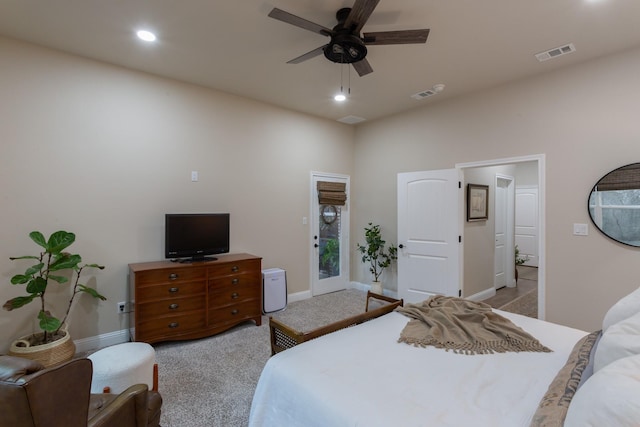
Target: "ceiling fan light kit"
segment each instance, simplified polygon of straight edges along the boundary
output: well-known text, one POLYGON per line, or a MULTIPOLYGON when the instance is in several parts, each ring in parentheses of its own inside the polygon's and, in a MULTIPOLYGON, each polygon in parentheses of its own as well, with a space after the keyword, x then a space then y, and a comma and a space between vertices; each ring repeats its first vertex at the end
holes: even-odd
POLYGON ((345 64, 351 64, 361 77, 374 71, 366 58, 368 45, 413 44, 425 43, 429 34, 429 29, 404 30, 383 32, 365 33, 361 36, 360 32, 378 4, 380 0, 356 0, 352 8, 343 8, 337 11, 336 16, 338 24, 331 29, 299 17, 277 8, 273 9, 267 16, 330 38, 329 43, 315 49, 287 62, 296 64, 323 54, 330 62, 345 64))

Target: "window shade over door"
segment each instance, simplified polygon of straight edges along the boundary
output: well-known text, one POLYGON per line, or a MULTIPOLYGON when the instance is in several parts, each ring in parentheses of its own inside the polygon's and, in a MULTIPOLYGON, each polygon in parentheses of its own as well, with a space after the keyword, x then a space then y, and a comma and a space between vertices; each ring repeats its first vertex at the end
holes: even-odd
POLYGON ((318 181, 317 185, 319 205, 327 205, 344 206, 346 202, 346 184, 339 182, 318 181))

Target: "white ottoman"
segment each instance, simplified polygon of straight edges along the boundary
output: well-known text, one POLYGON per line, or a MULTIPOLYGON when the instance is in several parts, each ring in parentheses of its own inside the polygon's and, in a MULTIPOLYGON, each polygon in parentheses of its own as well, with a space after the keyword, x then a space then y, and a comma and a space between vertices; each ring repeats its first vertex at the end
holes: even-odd
POLYGON ((146 343, 129 342, 104 348, 88 356, 93 364, 93 371, 91 393, 103 393, 104 387, 109 387, 111 393, 120 393, 133 384, 147 384, 150 390, 156 388, 154 371, 155 359, 155 352, 152 346, 146 343))

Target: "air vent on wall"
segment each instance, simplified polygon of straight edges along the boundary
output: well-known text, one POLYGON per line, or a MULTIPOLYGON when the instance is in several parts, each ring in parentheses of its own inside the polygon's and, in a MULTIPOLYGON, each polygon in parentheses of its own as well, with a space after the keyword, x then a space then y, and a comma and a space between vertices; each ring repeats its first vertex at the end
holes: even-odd
POLYGON ((536 54, 535 57, 541 62, 554 58, 571 53, 575 52, 575 46, 571 43, 560 47, 551 49, 547 51, 536 54))

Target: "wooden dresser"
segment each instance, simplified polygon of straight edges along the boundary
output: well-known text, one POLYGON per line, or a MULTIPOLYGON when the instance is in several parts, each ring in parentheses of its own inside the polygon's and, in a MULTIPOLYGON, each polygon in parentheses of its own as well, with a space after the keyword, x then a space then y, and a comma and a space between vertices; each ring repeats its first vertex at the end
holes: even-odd
POLYGON ((261 258, 248 254, 219 255, 217 260, 187 264, 164 261, 129 264, 129 281, 131 298, 134 302, 130 315, 130 329, 132 340, 150 343, 163 341, 201 338, 219 333, 245 321, 254 321, 257 326, 261 325, 262 280, 261 273, 261 258))

